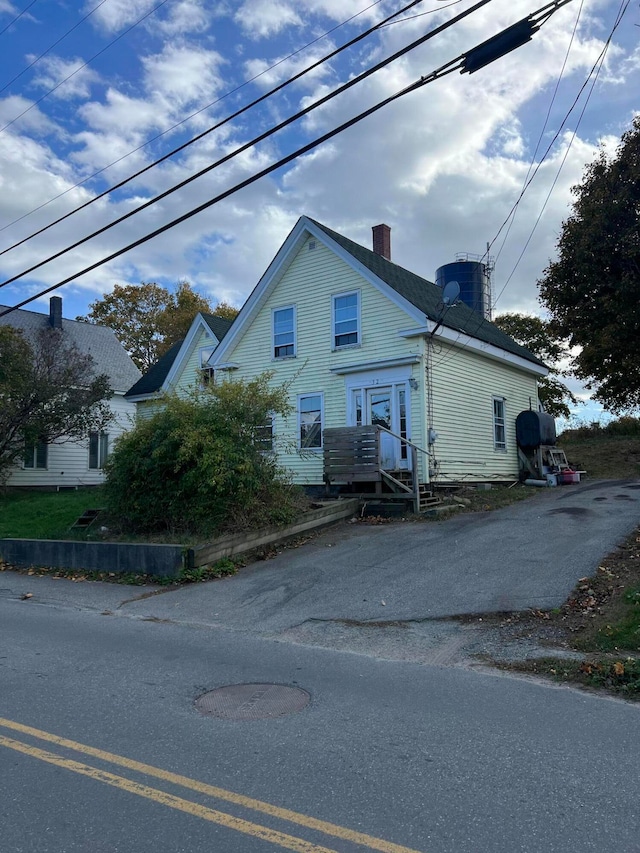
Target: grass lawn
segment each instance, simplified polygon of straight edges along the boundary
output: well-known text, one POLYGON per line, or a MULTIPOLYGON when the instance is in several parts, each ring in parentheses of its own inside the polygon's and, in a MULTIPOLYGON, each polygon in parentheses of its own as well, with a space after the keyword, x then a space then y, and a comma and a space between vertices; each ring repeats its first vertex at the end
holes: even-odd
POLYGON ((78 538, 76 533, 70 533, 69 529, 85 510, 102 507, 102 494, 100 488, 86 488, 75 491, 54 492, 36 491, 12 491, 5 493, 0 492, 0 538, 26 538, 59 539, 78 538))

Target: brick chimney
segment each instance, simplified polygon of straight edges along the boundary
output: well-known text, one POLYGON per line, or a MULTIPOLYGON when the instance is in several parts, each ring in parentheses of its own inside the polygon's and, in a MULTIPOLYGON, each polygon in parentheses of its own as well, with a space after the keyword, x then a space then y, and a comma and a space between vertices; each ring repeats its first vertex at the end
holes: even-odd
POLYGON ((51 327, 55 329, 62 329, 62 298, 58 296, 54 296, 50 298, 50 307, 49 322, 51 327))
POLYGON ((373 252, 378 254, 391 261, 391 241, 390 234, 391 230, 389 226, 385 224, 380 224, 372 227, 373 239, 373 252))

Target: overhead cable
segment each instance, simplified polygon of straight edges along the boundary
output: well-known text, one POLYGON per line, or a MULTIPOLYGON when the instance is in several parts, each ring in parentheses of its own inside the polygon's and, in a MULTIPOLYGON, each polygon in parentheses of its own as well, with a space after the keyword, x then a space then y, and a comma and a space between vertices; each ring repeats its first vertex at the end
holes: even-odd
POLYGON ((72 72, 32 103, 20 113, 0 128, 0 133, 3 132, 44 100, 87 66, 93 61, 104 53, 146 19, 156 12, 160 8, 169 0, 160 0, 160 2, 148 11, 132 24, 120 33, 89 59, 80 65, 72 72))
MULTIPOLYGON (((278 60, 274 63, 214 100, 199 108, 159 133, 147 139, 135 148, 90 174, 81 180, 22 215, 1 227, 0 232, 8 228, 86 183, 108 169, 141 150, 148 145, 181 126, 203 112, 239 91, 243 88, 297 55, 375 6, 383 0, 374 0, 376 1, 353 15, 286 56, 278 60)), ((112 187, 108 192, 113 191, 116 187, 112 187)))
MULTIPOLYGON (((464 74, 464 65, 467 58, 473 55, 474 48, 443 65, 413 83, 303 146, 276 162, 232 187, 124 247, 51 286, 0 312, 0 318, 86 274, 154 238, 200 213, 312 150, 390 104, 410 93, 417 91, 426 85, 457 70, 464 74)), ((457 18, 466 16, 491 1, 481 0, 476 4, 457 18)), ((545 9, 554 6, 559 8, 571 0, 559 0, 554 4, 549 4, 545 9)))
POLYGON ((0 36, 2 35, 12 26, 38 1, 36 0, 30 0, 32 1, 10 21, 0 32, 0 36))
POLYGON ((301 78, 343 51, 364 39, 385 23, 425 0, 412 0, 408 4, 385 19, 347 42, 343 45, 276 86, 254 100, 182 144, 178 146, 126 178, 91 198, 91 199, 17 242, 1 251, 0 256, 22 245, 29 240, 43 233, 63 221, 127 184, 158 165, 197 142, 301 78))
MULTIPOLYGON (((446 22, 350 80, 332 92, 324 96, 216 161, 111 222, 52 255, 0 283, 1 288, 55 260, 155 204, 220 166, 318 108, 379 70, 455 24, 492 0, 481 0, 478 3, 446 22)), ((452 62, 459 62, 458 67, 462 69, 465 54, 452 62)), ((559 0, 559 2, 569 2, 569 0, 559 0)))

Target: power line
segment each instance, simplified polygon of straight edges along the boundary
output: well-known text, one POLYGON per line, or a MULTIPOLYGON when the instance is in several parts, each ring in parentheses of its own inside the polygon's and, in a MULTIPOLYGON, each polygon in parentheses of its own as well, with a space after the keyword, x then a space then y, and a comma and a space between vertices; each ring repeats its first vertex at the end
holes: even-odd
MULTIPOLYGON (((486 4, 491 0, 479 0, 481 1, 393 54, 350 80, 335 90, 244 144, 213 163, 123 215, 112 222, 93 232, 69 246, 0 283, 0 288, 30 273, 107 231, 145 209, 153 205, 252 147, 321 106, 389 64, 452 26, 486 4)), ((570 0, 561 0, 562 3, 570 0)))
POLYGON ((127 184, 133 180, 221 127, 244 113, 337 55, 370 35, 382 25, 398 15, 423 1, 424 0, 413 0, 407 5, 330 53, 264 94, 207 129, 121 181, 103 191, 86 202, 72 210, 0 252, 0 256, 22 245, 29 240, 43 233, 49 229, 127 184))
POLYGON ((111 167, 123 161, 128 157, 189 121, 198 115, 236 93, 249 84, 305 50, 332 33, 380 3, 383 0, 376 0, 368 6, 309 42, 243 82, 223 95, 210 102, 154 136, 149 138, 138 146, 120 157, 104 166, 31 210, 1 227, 0 232, 19 222, 70 192, 74 189, 83 185, 111 167))
POLYGON ((156 12, 159 8, 166 4, 167 0, 160 0, 160 2, 117 36, 89 59, 83 63, 66 77, 46 92, 28 107, 0 128, 0 134, 8 128, 43 101, 46 98, 97 58, 104 53, 146 19, 156 12))
MULTIPOLYGON (((528 169, 523 182, 523 189, 525 188, 530 174, 534 166, 536 157, 544 136, 553 106, 555 102, 573 44, 584 5, 584 0, 581 0, 567 50, 562 65, 547 111, 528 169)), ((503 250, 516 217, 518 206, 516 205, 510 218, 510 222, 499 250, 495 256, 494 263, 497 263, 503 250)), ((490 243, 486 253, 488 256, 490 243)))
MULTIPOLYGON (((394 94, 305 145, 262 170, 157 229, 76 273, 45 289, 31 296, 12 307, 0 312, 0 317, 12 312, 110 261, 143 244, 198 214, 259 180, 348 129, 389 104, 412 92, 416 91, 431 82, 457 70, 464 70, 465 61, 472 51, 459 56, 394 94)), ((481 0, 456 18, 461 19, 485 5, 492 0, 481 0)), ((454 19, 441 27, 443 28, 452 25, 458 21, 454 19)))
MULTIPOLYGON (((581 111, 571 142, 575 138, 579 126, 587 106, 610 44, 630 4, 630 0, 622 0, 616 19, 601 52, 592 67, 589 71, 571 106, 565 115, 553 139, 530 178, 523 189, 516 203, 517 205, 558 138, 566 122, 573 111, 582 93, 595 73, 595 78, 592 83, 591 90, 581 111)), ((561 163, 550 191, 516 264, 517 267, 531 239, 548 201, 569 152, 569 146, 561 163)), ((466 343, 454 350, 453 348, 460 339, 463 332, 459 332, 456 337, 451 343, 452 349, 447 353, 435 364, 436 368, 455 359, 467 347, 466 343)), ((474 330, 464 332, 468 337, 473 337, 483 323, 485 318, 479 317, 477 325, 474 330)), ((501 296, 515 271, 515 267, 497 298, 496 303, 501 296)), ((492 242, 494 242, 509 218, 508 216, 492 242)))
POLYGON ((7 30, 21 18, 38 0, 31 0, 31 2, 17 15, 0 31, 0 35, 4 34, 7 30))
POLYGON ((59 44, 69 35, 83 23, 101 7, 107 0, 100 0, 100 2, 85 15, 73 26, 24 68, 0 89, 0 95, 10 86, 59 44))

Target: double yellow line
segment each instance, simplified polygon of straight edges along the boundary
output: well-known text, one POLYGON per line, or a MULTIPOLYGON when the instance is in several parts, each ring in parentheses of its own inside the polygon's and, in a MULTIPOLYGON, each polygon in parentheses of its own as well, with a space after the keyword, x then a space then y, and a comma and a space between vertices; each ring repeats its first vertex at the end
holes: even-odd
MULTIPOLYGON (((95 758, 107 763, 244 808, 335 838, 341 839, 380 853, 420 853, 400 845, 239 794, 115 754, 67 739, 42 730, 0 717, 0 727, 58 747, 95 758)), ((283 849, 304 853, 338 853, 334 849, 318 845, 302 838, 270 828, 200 804, 128 778, 66 757, 0 733, 0 745, 26 755, 199 818, 263 840, 283 849)))

